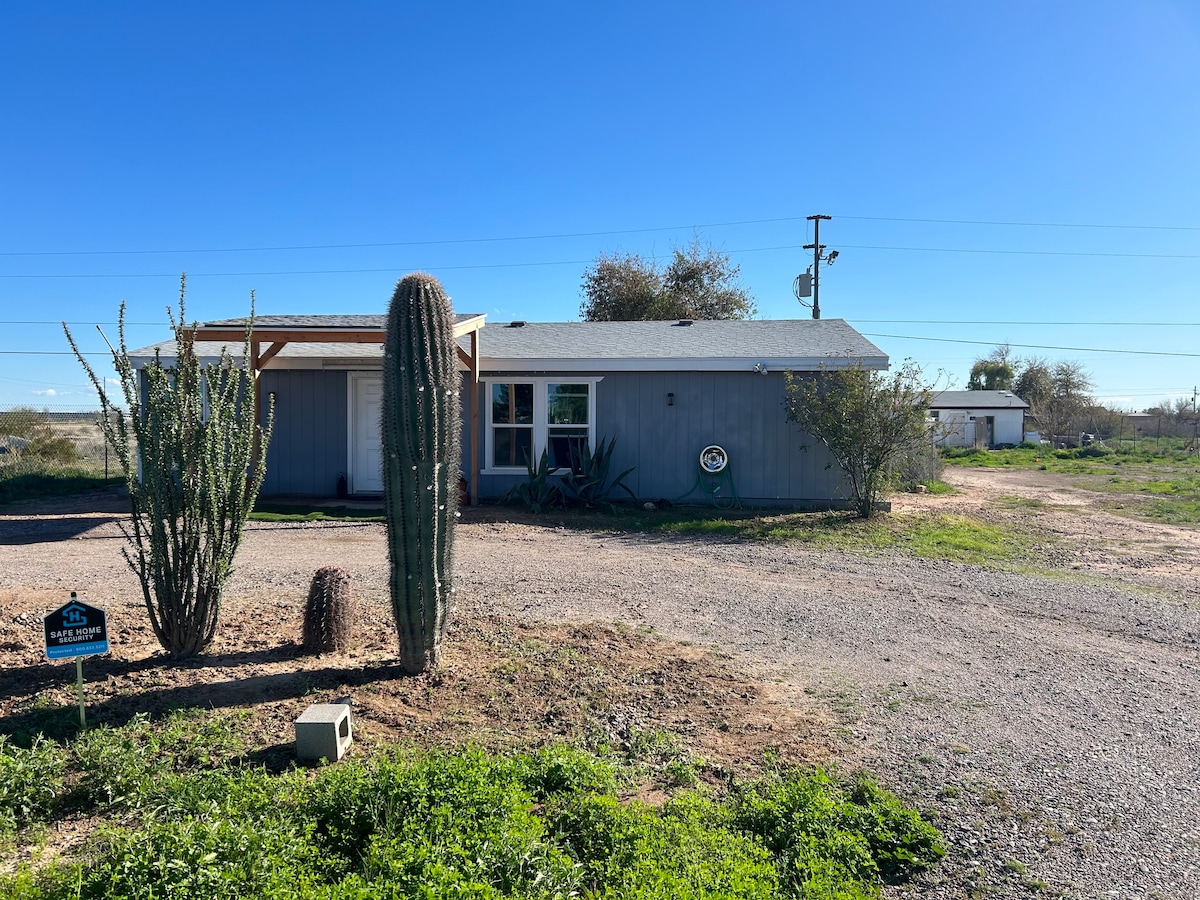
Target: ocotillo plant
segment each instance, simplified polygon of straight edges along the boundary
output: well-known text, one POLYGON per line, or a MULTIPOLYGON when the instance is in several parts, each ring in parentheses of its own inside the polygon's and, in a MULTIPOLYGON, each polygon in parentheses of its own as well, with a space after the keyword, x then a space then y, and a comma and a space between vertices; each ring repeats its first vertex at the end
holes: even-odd
POLYGON ((352 633, 353 591, 350 573, 343 568, 330 566, 317 570, 311 583, 304 614, 302 646, 307 653, 324 653, 345 651, 350 647, 352 633))
POLYGON ((391 600, 399 639, 401 666, 412 675, 439 665, 450 602, 453 529, 457 511, 460 447, 459 377, 454 334, 454 319, 449 300, 439 282, 429 274, 413 273, 399 280, 389 308, 384 352, 382 421, 383 473, 389 551, 391 600))
POLYGON ((187 658, 205 650, 215 637, 223 588, 229 579, 247 516, 252 509, 265 474, 265 458, 273 420, 273 403, 264 428, 256 420, 256 375, 250 362, 254 296, 241 359, 236 365, 223 347, 218 362, 203 365, 185 326, 185 281, 181 281, 178 322, 169 307, 168 314, 177 339, 173 361, 155 361, 136 370, 127 350, 122 302, 118 321, 119 349, 112 352, 124 402, 124 410, 110 399, 106 386, 79 350, 64 322, 68 341, 99 395, 104 435, 115 451, 125 476, 131 503, 130 522, 122 527, 128 542, 122 554, 139 579, 154 634, 173 659, 187 658), (260 438, 258 457, 253 450, 256 432, 260 438))

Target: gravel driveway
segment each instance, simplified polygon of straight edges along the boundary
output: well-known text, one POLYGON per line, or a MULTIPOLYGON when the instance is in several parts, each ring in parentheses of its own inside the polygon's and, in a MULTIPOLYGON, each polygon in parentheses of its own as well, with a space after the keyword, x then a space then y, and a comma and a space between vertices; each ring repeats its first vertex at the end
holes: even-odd
MULTIPOLYGON (((933 878, 908 890, 929 897, 1025 897, 1044 890, 1076 897, 1200 898, 1200 607, 1196 592, 1141 588, 1076 572, 1052 579, 888 554, 862 556, 788 546, 576 532, 562 527, 469 520, 460 529, 458 563, 460 602, 540 620, 623 622, 652 628, 665 637, 717 647, 747 668, 806 692, 835 712, 843 759, 873 769, 882 780, 937 817, 954 850, 933 878)), ((253 525, 248 532, 231 592, 245 596, 303 596, 313 566, 337 562, 362 577, 362 595, 386 595, 384 531, 380 525, 253 525)), ((120 560, 114 525, 73 519, 56 539, 16 538, 18 520, 0 521, 0 586, 7 590, 91 586, 94 595, 133 598, 135 584, 120 560)))

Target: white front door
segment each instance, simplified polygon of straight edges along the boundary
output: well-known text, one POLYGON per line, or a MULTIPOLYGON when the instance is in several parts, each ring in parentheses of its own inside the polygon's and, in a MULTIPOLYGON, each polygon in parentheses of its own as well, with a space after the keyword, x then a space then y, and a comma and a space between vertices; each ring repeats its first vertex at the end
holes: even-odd
POLYGON ((380 375, 355 373, 350 376, 351 393, 350 422, 351 445, 350 449, 351 467, 349 490, 353 493, 383 492, 381 439, 382 379, 380 375))

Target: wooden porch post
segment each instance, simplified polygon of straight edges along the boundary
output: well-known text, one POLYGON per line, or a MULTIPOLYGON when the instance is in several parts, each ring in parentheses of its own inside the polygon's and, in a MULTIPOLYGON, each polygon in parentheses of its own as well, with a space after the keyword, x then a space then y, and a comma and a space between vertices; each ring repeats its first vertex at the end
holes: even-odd
POLYGON ((479 331, 475 330, 470 333, 471 357, 470 396, 471 461, 469 477, 470 503, 474 506, 479 504, 478 488, 479 482, 479 436, 480 432, 479 413, 479 331))
POLYGON ((262 408, 262 394, 259 383, 261 373, 260 350, 260 341, 251 338, 251 365, 252 379, 251 386, 253 394, 256 427, 253 437, 253 445, 251 465, 253 470, 257 466, 261 451, 261 438, 263 425, 262 408))

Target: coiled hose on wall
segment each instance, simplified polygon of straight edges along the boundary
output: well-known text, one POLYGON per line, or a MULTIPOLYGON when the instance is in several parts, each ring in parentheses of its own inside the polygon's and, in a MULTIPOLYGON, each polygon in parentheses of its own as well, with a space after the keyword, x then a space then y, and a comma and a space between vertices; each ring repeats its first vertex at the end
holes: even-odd
POLYGON ((704 448, 699 455, 696 480, 688 491, 671 502, 678 503, 698 492, 706 494, 715 507, 722 509, 742 508, 734 483, 728 454, 721 446, 713 444, 704 448))

